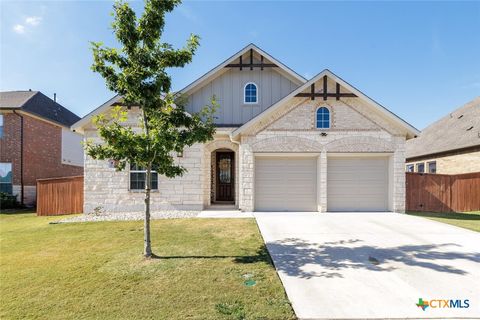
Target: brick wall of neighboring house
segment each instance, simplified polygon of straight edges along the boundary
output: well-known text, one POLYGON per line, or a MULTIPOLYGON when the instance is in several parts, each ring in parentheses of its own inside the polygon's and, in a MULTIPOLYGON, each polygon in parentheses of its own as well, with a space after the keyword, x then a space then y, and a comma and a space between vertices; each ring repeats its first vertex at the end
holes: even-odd
MULTIPOLYGON (((35 201, 35 187, 37 179, 79 175, 83 175, 83 167, 62 164, 61 144, 62 134, 62 128, 51 123, 23 114, 24 121, 23 166, 24 200, 25 204, 33 204, 35 201)), ((20 149, 21 123, 20 117, 12 113, 8 113, 4 115, 4 134, 0 146, 2 150, 0 160, 0 162, 11 162, 13 174, 13 186, 14 194, 20 194, 21 160, 20 162, 21 153, 20 149)))
POLYGON ((13 180, 13 184, 16 185, 20 184, 20 132, 20 118, 18 115, 11 113, 4 113, 3 116, 3 136, 0 140, 0 162, 12 163, 13 180))
POLYGON ((432 162, 432 161, 436 162, 436 173, 441 174, 459 174, 476 172, 480 172, 480 151, 458 154, 442 157, 432 158, 415 161, 407 162, 406 164, 407 166, 413 164, 416 172, 417 164, 424 163, 425 172, 428 173, 428 163, 432 162))

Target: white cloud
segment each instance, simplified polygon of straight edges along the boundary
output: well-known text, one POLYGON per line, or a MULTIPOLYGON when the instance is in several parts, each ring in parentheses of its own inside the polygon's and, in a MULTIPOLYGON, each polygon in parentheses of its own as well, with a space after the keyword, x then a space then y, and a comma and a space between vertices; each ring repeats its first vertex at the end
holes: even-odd
POLYGON ((34 16, 30 16, 32 17, 28 17, 25 19, 25 23, 32 26, 36 26, 39 25, 42 19, 42 17, 34 16))
POLYGON ((19 34, 21 34, 25 33, 25 26, 24 26, 20 24, 17 24, 13 26, 13 31, 19 34))
POLYGON ((25 18, 23 23, 21 24, 15 24, 13 27, 13 31, 18 34, 24 34, 29 31, 33 28, 37 27, 41 22, 42 21, 42 17, 38 16, 30 16, 25 18))

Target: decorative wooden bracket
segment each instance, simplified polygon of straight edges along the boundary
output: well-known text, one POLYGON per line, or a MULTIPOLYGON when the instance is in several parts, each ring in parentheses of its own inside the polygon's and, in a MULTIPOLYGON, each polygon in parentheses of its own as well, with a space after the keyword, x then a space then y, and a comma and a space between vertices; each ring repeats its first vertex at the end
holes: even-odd
POLYGON ((315 83, 311 84, 311 88, 310 93, 299 93, 294 96, 297 97, 310 97, 312 101, 313 99, 314 101, 316 97, 323 97, 323 100, 327 100, 329 96, 330 97, 335 97, 337 101, 338 99, 339 101, 341 97, 356 97, 358 96, 353 93, 341 93, 340 90, 340 84, 336 83, 336 92, 334 93, 328 93, 327 78, 326 74, 323 78, 323 92, 321 93, 316 93, 315 90, 315 83))
POLYGON ((255 68, 259 67, 262 71, 267 67, 277 67, 279 66, 273 63, 264 63, 264 57, 265 56, 261 55, 261 62, 259 63, 253 63, 253 49, 250 49, 250 59, 249 63, 245 64, 243 62, 242 56, 239 57, 239 63, 234 63, 228 64, 224 67, 227 68, 239 68, 241 72, 244 68, 250 68, 251 71, 255 68))

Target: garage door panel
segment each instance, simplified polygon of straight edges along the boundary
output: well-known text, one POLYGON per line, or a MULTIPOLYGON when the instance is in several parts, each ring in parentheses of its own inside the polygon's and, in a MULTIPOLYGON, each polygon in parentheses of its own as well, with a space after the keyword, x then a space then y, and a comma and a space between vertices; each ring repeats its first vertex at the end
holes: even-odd
POLYGON ((349 157, 347 158, 328 158, 327 163, 327 210, 332 211, 386 211, 388 206, 388 159, 385 157, 381 158, 359 157, 349 157))
POLYGON ((362 192, 368 192, 368 195, 369 194, 375 190, 381 190, 383 193, 383 181, 366 181, 362 183, 354 183, 350 184, 342 183, 338 183, 338 181, 331 181, 335 183, 335 187, 331 188, 331 192, 335 193, 339 193, 362 192), (369 190, 364 190, 364 189, 368 189, 369 190))
POLYGON ((255 164, 255 210, 260 211, 316 211, 316 158, 312 157, 305 158, 295 157, 256 157, 255 164))

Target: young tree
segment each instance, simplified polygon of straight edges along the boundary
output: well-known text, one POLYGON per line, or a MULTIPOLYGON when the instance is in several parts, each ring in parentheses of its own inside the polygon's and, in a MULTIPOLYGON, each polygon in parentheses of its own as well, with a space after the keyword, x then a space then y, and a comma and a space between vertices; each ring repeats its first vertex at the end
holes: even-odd
POLYGON ((93 42, 92 47, 94 60, 92 70, 99 73, 105 80, 108 88, 122 96, 122 105, 113 107, 110 114, 96 116, 93 120, 103 141, 100 145, 88 140, 85 146, 86 152, 91 158, 103 160, 110 159, 114 161, 117 170, 124 170, 127 164, 135 164, 146 168, 144 236, 144 255, 148 258, 152 257, 150 234, 150 198, 152 175, 152 168, 159 174, 171 178, 181 175, 187 170, 175 162, 173 154, 183 152, 184 147, 211 140, 215 131, 213 123, 213 117, 215 102, 212 98, 212 107, 206 106, 200 113, 189 114, 184 111, 184 99, 171 93, 171 79, 167 72, 168 68, 184 66, 191 61, 199 42, 198 36, 192 35, 183 49, 175 49, 169 44, 160 42, 165 23, 165 14, 172 11, 180 2, 179 0, 145 0, 145 10, 139 19, 127 2, 117 1, 114 5, 114 21, 112 25, 116 38, 121 45, 120 49, 105 47, 101 42, 93 42), (127 107, 136 106, 140 108, 139 130, 124 124, 128 116, 127 107))

